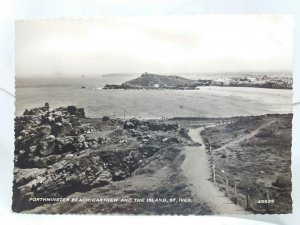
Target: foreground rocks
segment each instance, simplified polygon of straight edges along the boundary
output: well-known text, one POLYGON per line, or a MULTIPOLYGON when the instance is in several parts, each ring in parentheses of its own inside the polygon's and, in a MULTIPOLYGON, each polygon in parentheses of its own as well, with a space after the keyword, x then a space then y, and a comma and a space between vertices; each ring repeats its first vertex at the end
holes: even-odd
POLYGON ((29 110, 25 110, 23 116, 15 118, 15 163, 16 167, 24 168, 41 167, 41 164, 39 158, 57 154, 60 154, 72 151, 78 151, 84 149, 87 145, 83 139, 78 137, 86 132, 88 128, 83 123, 82 125, 80 119, 86 117, 83 109, 73 106, 63 107, 51 110, 47 107, 36 108, 29 110))
POLYGON ((48 202, 37 202, 29 201, 30 198, 65 197, 75 192, 85 192, 95 187, 107 185, 111 182, 127 179, 137 169, 142 167, 148 163, 150 157, 159 152, 164 145, 177 144, 183 141, 179 138, 174 136, 174 132, 180 130, 178 125, 165 122, 147 121, 132 119, 126 121, 104 117, 97 120, 85 118, 85 113, 83 109, 72 106, 51 109, 46 103, 44 107, 26 110, 22 116, 15 118, 15 157, 13 210, 19 212, 48 202), (102 135, 101 131, 111 129, 110 135, 102 135), (150 131, 156 131, 157 135, 151 135, 150 131), (165 135, 171 133, 172 137, 165 135))

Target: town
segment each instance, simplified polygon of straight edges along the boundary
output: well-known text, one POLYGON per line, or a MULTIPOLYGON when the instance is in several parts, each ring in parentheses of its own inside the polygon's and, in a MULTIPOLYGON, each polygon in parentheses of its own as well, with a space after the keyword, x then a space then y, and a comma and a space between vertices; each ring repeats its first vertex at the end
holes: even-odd
POLYGON ((267 75, 229 75, 216 77, 212 79, 196 79, 196 80, 184 78, 184 77, 173 75, 161 75, 153 74, 145 72, 139 77, 135 79, 131 80, 125 82, 120 85, 113 84, 109 84, 105 85, 103 89, 125 89, 123 90, 132 89, 138 90, 141 89, 163 89, 186 90, 193 90, 198 89, 202 86, 208 86, 249 87, 263 88, 282 89, 292 89, 293 85, 293 81, 292 77, 284 75, 277 75, 273 76, 267 75))

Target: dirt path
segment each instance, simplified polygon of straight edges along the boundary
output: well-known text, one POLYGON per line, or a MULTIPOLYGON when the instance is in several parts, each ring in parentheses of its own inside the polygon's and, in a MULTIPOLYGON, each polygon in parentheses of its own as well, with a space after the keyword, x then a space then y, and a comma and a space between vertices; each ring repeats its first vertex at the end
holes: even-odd
POLYGON ((212 150, 215 152, 220 151, 224 151, 228 153, 227 148, 230 147, 234 146, 243 141, 247 139, 249 139, 255 136, 261 129, 266 127, 275 121, 271 121, 262 125, 250 133, 245 135, 243 135, 227 143, 219 148, 212 150))
POLYGON ((200 133, 203 128, 196 128, 194 129, 190 129, 189 134, 193 141, 203 144, 199 147, 186 147, 186 150, 184 151, 185 159, 182 165, 182 169, 184 174, 187 178, 190 184, 192 184, 191 188, 193 193, 195 197, 204 202, 210 207, 214 214, 248 214, 248 212, 243 209, 239 206, 234 204, 229 198, 227 198, 223 192, 219 191, 218 187, 212 182, 208 180, 212 174, 209 162, 209 157, 205 149, 200 133))

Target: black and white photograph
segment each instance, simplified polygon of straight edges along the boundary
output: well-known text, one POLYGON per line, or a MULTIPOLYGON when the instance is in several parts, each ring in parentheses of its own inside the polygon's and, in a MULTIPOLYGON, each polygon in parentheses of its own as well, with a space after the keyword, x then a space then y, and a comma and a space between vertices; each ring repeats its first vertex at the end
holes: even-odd
POLYGON ((293 75, 294 17, 286 15, 218 15, 121 16, 78 19, 64 18, 21 20, 15 21, 15 68, 16 72, 15 91, 15 137, 12 208, 14 212, 32 214, 109 214, 132 215, 237 215, 260 214, 292 214, 292 177, 291 170, 293 75))

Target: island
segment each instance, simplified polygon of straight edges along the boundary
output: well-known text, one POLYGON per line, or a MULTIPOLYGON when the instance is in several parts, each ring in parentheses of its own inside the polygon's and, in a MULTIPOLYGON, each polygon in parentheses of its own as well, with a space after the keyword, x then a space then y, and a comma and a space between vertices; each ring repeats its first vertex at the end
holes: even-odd
POLYGON ((284 75, 277 75, 273 76, 267 75, 249 75, 245 74, 228 76, 225 78, 221 76, 219 78, 207 79, 189 79, 176 75, 161 75, 144 72, 140 77, 125 82, 119 85, 115 84, 108 84, 103 87, 103 89, 122 89, 126 90, 131 89, 137 90, 142 89, 150 90, 148 89, 162 89, 185 90, 192 90, 197 89, 202 86, 208 86, 249 87, 263 88, 284 89, 292 89, 293 83, 292 77, 284 75))

